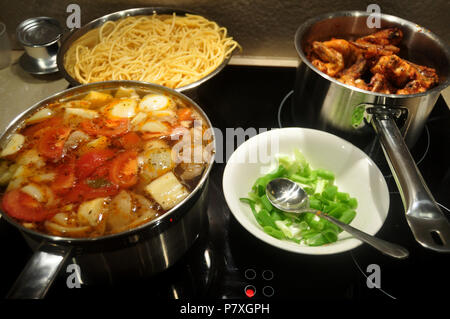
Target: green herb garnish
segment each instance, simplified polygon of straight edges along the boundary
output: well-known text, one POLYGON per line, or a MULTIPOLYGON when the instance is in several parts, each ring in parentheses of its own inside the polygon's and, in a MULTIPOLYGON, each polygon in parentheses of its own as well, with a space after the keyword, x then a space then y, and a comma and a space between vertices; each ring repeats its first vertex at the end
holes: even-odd
POLYGON ((279 166, 272 172, 261 177, 256 180, 248 197, 239 199, 244 203, 248 204, 251 208, 256 220, 266 233, 276 238, 290 240, 297 243, 303 243, 310 246, 317 246, 337 241, 338 235, 342 230, 335 225, 311 213, 297 215, 284 212, 272 206, 265 194, 266 185, 273 179, 282 177, 290 179, 300 184, 308 193, 310 197, 310 207, 321 211, 334 217, 349 225, 356 215, 357 200, 351 197, 348 193, 340 192, 334 183, 335 177, 334 173, 323 169, 313 170, 300 151, 294 149, 294 158, 287 156, 278 157, 279 166))
POLYGON ((87 179, 86 183, 89 187, 97 189, 100 188, 108 186, 112 185, 110 184, 112 183, 108 180, 104 178, 98 178, 94 179, 87 179))

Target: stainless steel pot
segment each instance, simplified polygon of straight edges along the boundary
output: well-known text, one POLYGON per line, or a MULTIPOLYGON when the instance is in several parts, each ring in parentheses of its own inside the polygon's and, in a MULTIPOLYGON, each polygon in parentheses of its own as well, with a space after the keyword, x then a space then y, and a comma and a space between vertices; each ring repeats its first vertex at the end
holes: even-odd
MULTIPOLYGON (((171 14, 175 13, 178 15, 183 16, 187 14, 198 14, 193 12, 180 9, 176 9, 164 7, 146 7, 142 8, 138 8, 128 9, 112 13, 93 20, 79 29, 73 31, 63 37, 63 42, 58 52, 57 59, 58 68, 64 77, 71 85, 76 86, 81 84, 68 73, 64 66, 64 57, 67 51, 75 41, 91 30, 99 27, 108 21, 115 21, 128 16, 133 16, 159 14, 171 14)), ((196 92, 195 90, 198 86, 207 81, 219 73, 228 63, 231 57, 231 54, 212 72, 197 81, 182 87, 176 89, 176 91, 181 92, 188 95, 188 96, 195 97, 196 92)))
POLYGON ((54 73, 58 71, 57 64, 57 53, 60 46, 60 39, 63 32, 58 20, 48 17, 34 17, 26 20, 19 24, 16 30, 17 38, 24 48, 25 52, 19 60, 19 63, 26 72, 37 75, 54 73))
POLYGON ((353 39, 377 31, 368 27, 367 22, 370 13, 357 11, 344 11, 324 15, 308 20, 298 28, 295 37, 295 45, 302 62, 297 71, 292 108, 292 116, 295 122, 304 126, 310 126, 331 132, 349 140, 361 147, 373 141, 373 127, 377 133, 387 160, 397 183, 405 208, 407 221, 417 241, 424 246, 437 251, 450 252, 450 224, 437 205, 426 185, 407 147, 412 147, 422 132, 424 125, 442 90, 450 84, 450 55, 448 47, 431 32, 416 24, 394 16, 381 14, 381 28, 400 27, 404 34, 403 42, 406 46, 402 47, 399 55, 413 62, 435 68, 440 78, 440 84, 424 93, 408 95, 383 94, 366 91, 340 82, 316 69, 307 58, 305 52, 306 47, 314 41, 328 40, 333 37, 338 38, 353 39), (365 121, 354 121, 357 117, 365 121))
MULTIPOLYGON (((12 225, 20 230, 29 244, 35 251, 21 274, 8 294, 8 298, 43 298, 65 261, 70 257, 72 263, 78 265, 81 272, 79 280, 84 283, 108 280, 112 277, 123 277, 127 278, 149 276, 165 270, 176 262, 189 248, 198 236, 206 220, 204 215, 206 210, 208 177, 214 160, 214 154, 198 184, 192 192, 183 201, 166 213, 148 223, 121 233, 93 238, 70 238, 47 235, 24 227, 5 214, 1 216, 12 225)), ((0 138, 0 145, 4 145, 9 136, 37 109, 51 102, 75 95, 82 94, 91 90, 111 89, 120 87, 130 87, 162 93, 177 97, 193 107, 203 116, 208 126, 212 127, 208 118, 201 108, 189 98, 180 93, 162 86, 134 81, 108 81, 79 86, 58 93, 32 106, 17 117, 0 138)))
POLYGON ((42 59, 42 60, 55 59, 60 45, 60 39, 62 35, 62 28, 57 20, 49 17, 37 17, 28 19, 19 24, 16 31, 18 40, 23 46, 28 55, 32 58, 37 60, 42 59))

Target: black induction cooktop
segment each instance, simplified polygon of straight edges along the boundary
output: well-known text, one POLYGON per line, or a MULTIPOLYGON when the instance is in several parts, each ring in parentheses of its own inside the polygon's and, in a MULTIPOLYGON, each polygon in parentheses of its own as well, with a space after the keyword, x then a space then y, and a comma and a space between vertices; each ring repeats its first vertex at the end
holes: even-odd
MULTIPOLYGON (((450 256, 426 249, 416 242, 407 224, 401 199, 394 180, 385 163, 379 162, 389 187, 390 195, 390 207, 388 216, 377 236, 402 245, 410 251, 410 257, 405 260, 395 260, 385 256, 364 244, 351 251, 334 255, 312 256, 291 253, 277 249, 258 240, 241 227, 232 215, 225 202, 222 190, 222 179, 225 163, 215 163, 210 176, 208 222, 195 244, 181 260, 168 270, 156 276, 132 281, 116 279, 106 283, 93 285, 86 284, 78 288, 69 289, 66 283, 67 274, 62 270, 47 295, 47 302, 59 299, 89 299, 96 297, 145 296, 147 300, 162 299, 238 299, 242 301, 257 300, 270 303, 280 299, 405 300, 412 298, 443 299, 450 280, 450 256), (381 275, 374 280, 375 269, 381 275)), ((190 95, 205 110, 214 126, 223 131, 229 128, 273 128, 293 125, 282 111, 288 104, 294 86, 295 68, 288 68, 228 66, 221 73, 190 95)), ((450 111, 441 96, 430 116, 420 139, 411 151, 431 191, 445 214, 449 217, 450 197, 450 111)), ((32 253, 18 231, 0 219, 0 247, 2 254, 0 265, 0 292, 4 297, 32 253)))

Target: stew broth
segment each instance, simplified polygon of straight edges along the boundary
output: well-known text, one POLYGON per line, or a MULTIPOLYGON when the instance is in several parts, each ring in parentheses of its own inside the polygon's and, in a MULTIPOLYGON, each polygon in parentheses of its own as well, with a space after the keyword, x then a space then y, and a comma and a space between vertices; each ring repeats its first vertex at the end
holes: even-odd
POLYGON ((64 99, 44 106, 31 115, 11 137, 0 153, 0 182, 6 190, 2 198, 2 210, 25 227, 52 235, 71 237, 96 237, 121 232, 149 222, 179 204, 195 188, 212 156, 213 150, 212 135, 206 122, 193 106, 174 96, 145 90, 122 87, 114 90, 91 91, 85 94, 64 99))

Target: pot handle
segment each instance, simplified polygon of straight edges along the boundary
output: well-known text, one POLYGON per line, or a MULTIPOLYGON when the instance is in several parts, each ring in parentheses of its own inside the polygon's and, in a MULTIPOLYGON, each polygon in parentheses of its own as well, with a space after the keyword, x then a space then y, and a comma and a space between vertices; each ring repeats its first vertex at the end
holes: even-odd
POLYGON ((8 293, 7 298, 10 299, 43 299, 65 261, 71 252, 71 247, 64 247, 43 243, 33 255, 26 265, 8 293))
POLYGON ((380 112, 373 111, 372 123, 379 137, 385 155, 394 177, 400 193, 406 213, 406 218, 416 240, 423 246, 430 249, 441 252, 450 252, 450 223, 439 208, 427 186, 406 145, 400 131, 391 115, 385 110, 380 112))

